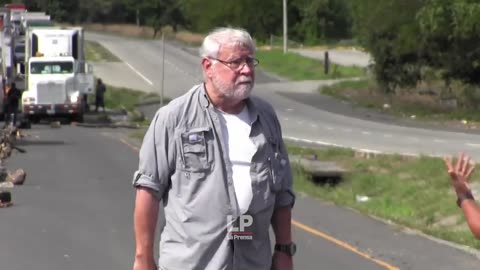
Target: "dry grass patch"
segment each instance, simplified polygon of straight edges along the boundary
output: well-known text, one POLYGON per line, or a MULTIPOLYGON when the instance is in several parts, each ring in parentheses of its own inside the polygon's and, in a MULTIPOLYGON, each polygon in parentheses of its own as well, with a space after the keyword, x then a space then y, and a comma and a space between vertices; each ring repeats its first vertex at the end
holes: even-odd
POLYGON ((180 41, 191 45, 200 45, 202 42, 205 36, 201 34, 196 34, 191 32, 185 31, 181 31, 177 33, 176 32, 175 38, 180 41))

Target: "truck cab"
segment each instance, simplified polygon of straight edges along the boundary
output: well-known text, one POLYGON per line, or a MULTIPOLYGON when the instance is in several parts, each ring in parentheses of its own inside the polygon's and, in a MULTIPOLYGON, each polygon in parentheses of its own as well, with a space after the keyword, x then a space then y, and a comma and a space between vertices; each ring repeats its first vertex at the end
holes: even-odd
POLYGON ((77 121, 82 121, 84 111, 84 107, 81 93, 75 76, 76 72, 76 63, 74 57, 33 57, 29 59, 27 68, 28 72, 26 91, 23 92, 22 99, 23 109, 24 115, 34 122, 38 122, 42 117, 54 116, 67 117, 77 121))
POLYGON ((33 27, 28 29, 25 38, 25 71, 26 89, 22 96, 22 109, 24 117, 33 122, 38 122, 41 118, 60 117, 82 122, 85 109, 84 96, 94 93, 94 79, 93 70, 89 64, 85 62, 83 29, 79 27, 68 28, 58 27, 33 27))

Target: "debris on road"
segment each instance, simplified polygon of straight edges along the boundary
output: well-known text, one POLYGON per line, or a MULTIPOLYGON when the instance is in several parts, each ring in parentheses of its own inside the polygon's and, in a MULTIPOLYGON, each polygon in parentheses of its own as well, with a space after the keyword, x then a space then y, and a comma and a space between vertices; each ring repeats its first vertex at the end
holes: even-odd
POLYGON ((50 123, 50 127, 53 128, 60 128, 61 126, 61 125, 60 121, 54 121, 50 123))
POLYGON ((85 115, 83 123, 76 122, 72 122, 72 125, 81 127, 98 128, 123 128, 136 129, 141 128, 140 122, 145 120, 144 114, 137 110, 132 111, 128 111, 124 109, 113 111, 107 111, 106 113, 85 115))
POLYGON ((11 193, 8 191, 3 191, 1 192, 0 193, 0 208, 8 207, 12 205, 13 204, 11 200, 11 193))
POLYGON ((1 189, 10 189, 17 185, 21 185, 25 182, 26 176, 26 172, 22 169, 18 169, 12 173, 5 168, 5 160, 9 158, 12 154, 13 150, 16 150, 22 153, 26 153, 25 150, 15 145, 18 138, 25 137, 16 127, 10 126, 0 131, 0 204, 0 208, 8 207, 12 205, 12 196, 10 191, 2 190, 1 189))

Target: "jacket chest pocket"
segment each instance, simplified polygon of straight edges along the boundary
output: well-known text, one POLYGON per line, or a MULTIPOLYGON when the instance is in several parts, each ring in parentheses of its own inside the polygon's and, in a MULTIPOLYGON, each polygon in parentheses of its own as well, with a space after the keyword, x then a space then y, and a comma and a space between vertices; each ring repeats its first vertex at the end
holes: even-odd
POLYGON ((212 135, 211 131, 209 127, 202 127, 200 128, 191 129, 180 134, 180 157, 182 164, 182 169, 188 171, 195 172, 207 170, 210 168, 211 162, 211 155, 214 153, 211 153, 212 135))

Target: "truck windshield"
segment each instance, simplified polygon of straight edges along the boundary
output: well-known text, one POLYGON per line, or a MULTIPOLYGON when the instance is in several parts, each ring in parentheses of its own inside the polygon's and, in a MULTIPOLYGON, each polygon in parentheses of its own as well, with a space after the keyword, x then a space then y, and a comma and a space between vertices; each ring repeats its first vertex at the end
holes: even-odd
POLYGON ((73 62, 32 62, 30 66, 30 73, 33 74, 64 74, 73 73, 73 62))

